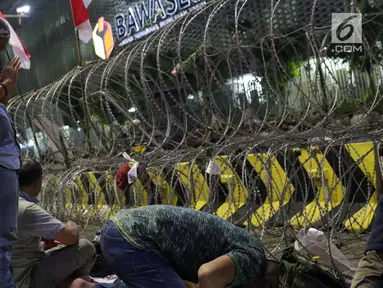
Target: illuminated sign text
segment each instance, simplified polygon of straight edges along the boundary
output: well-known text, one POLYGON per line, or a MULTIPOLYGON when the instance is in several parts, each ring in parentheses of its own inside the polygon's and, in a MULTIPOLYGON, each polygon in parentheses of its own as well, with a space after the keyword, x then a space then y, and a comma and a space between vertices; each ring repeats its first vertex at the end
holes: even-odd
POLYGON ((147 0, 147 2, 134 3, 131 7, 128 8, 125 14, 118 14, 115 18, 115 26, 117 37, 121 42, 120 42, 119 46, 124 46, 157 30, 189 12, 201 7, 206 4, 200 0, 147 0))

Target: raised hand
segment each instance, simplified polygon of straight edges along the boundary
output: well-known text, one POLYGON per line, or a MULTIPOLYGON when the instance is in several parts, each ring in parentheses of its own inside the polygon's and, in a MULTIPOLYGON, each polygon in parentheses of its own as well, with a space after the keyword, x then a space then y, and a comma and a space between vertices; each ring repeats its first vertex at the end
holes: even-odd
POLYGON ((14 59, 9 62, 1 73, 1 77, 0 81, 5 85, 8 91, 8 93, 10 93, 16 88, 17 84, 18 72, 20 68, 21 62, 19 57, 15 57, 14 59))

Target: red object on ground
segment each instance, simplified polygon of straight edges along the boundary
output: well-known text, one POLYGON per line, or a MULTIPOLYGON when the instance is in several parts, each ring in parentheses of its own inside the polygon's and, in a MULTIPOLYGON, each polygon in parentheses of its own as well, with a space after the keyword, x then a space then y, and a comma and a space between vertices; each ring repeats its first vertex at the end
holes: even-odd
POLYGON ((46 250, 53 248, 57 246, 62 243, 55 240, 45 240, 40 242, 41 246, 46 250))
POLYGON ((128 180, 128 176, 127 175, 130 170, 129 164, 130 163, 126 162, 119 168, 116 174, 116 183, 119 189, 123 191, 129 186, 128 180))
MULTIPOLYGON (((116 174, 116 184, 119 189, 123 191, 129 187, 130 185, 128 181, 128 173, 131 169, 128 161, 119 168, 116 174)), ((146 169, 146 165, 144 164, 139 164, 137 168, 138 171, 137 176, 139 178, 145 170, 146 169)))

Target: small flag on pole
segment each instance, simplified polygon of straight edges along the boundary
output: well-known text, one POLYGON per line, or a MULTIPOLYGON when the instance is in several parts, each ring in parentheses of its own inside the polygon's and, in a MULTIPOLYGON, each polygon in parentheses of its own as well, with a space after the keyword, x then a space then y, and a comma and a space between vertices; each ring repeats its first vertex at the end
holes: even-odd
POLYGON ((89 20, 90 16, 87 10, 87 9, 90 4, 92 0, 70 0, 71 4, 72 12, 74 23, 75 26, 78 31, 78 36, 81 41, 85 43, 88 43, 92 38, 92 34, 93 30, 91 24, 89 20))
POLYGON ((10 35, 9 44, 12 48, 14 53, 14 55, 19 57, 21 62, 21 68, 28 70, 29 70, 31 66, 31 62, 30 60, 31 56, 29 52, 26 49, 23 43, 13 28, 7 20, 5 16, 0 12, 0 17, 3 21, 8 27, 10 31, 10 35))
POLYGON ((96 55, 100 57, 100 58, 104 60, 109 59, 114 48, 114 44, 113 33, 111 25, 101 17, 96 25, 93 31, 93 41, 96 55))

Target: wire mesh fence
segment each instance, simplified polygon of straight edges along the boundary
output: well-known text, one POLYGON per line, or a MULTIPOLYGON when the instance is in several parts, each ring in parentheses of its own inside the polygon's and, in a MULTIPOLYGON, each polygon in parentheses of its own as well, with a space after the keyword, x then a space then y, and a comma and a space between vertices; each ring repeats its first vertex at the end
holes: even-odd
MULTIPOLYGON (((382 6, 376 1, 330 1, 277 1, 224 0, 202 3, 196 9, 147 36, 121 49, 108 61, 97 61, 75 68, 50 85, 12 100, 9 106, 25 155, 34 157, 45 163, 46 173, 42 204, 61 218, 74 217, 82 223, 97 220, 101 221, 123 206, 147 205, 157 203, 186 206, 209 212, 258 232, 274 254, 293 238, 295 231, 302 228, 317 227, 328 232, 330 239, 342 244, 344 250, 356 260, 362 253, 365 237, 358 234, 368 231, 372 223, 381 185, 380 153, 382 114, 382 73, 381 56, 382 6), (333 53, 338 48, 331 43, 331 13, 358 11, 362 16, 363 42, 352 52, 333 53), (123 161, 121 152, 126 152, 135 160, 149 164, 147 171, 131 189, 128 200, 115 186, 114 174, 123 161)), ((101 5, 111 5, 110 1, 97 2, 93 8, 116 13, 127 5, 121 1, 108 8, 101 5)))

